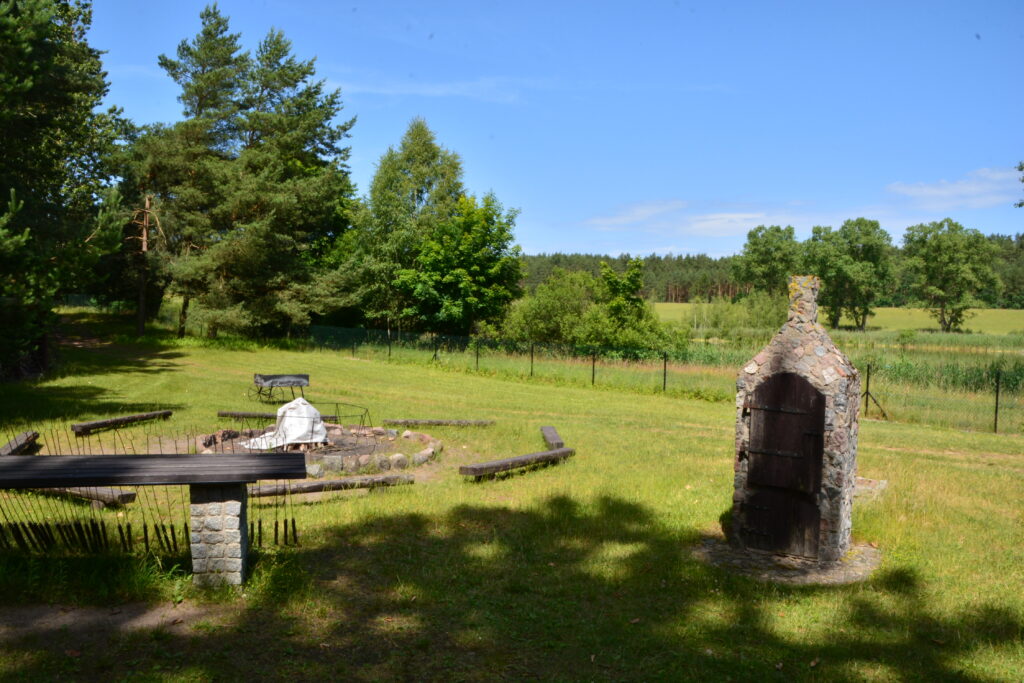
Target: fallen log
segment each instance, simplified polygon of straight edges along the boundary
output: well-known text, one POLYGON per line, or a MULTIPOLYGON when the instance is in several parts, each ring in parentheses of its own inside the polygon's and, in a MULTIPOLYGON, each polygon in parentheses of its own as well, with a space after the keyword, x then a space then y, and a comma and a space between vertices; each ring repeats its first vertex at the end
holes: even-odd
POLYGON ((459 474, 478 478, 500 472, 541 464, 558 462, 574 455, 575 450, 570 448, 561 448, 542 452, 523 455, 505 459, 459 467, 459 474))
POLYGON ((456 420, 434 419, 396 419, 394 420, 383 420, 384 425, 403 426, 490 426, 495 424, 495 420, 456 420))
MULTIPOLYGON (((257 412, 231 411, 218 411, 217 417, 227 417, 239 419, 263 419, 276 420, 277 413, 257 412)), ((339 418, 335 415, 321 415, 321 420, 333 421, 339 418)))
POLYGON ((554 426, 542 426, 541 429, 542 435, 549 449, 558 449, 566 446, 554 426))
POLYGON ((60 496, 70 496, 108 505, 124 505, 135 501, 137 496, 135 491, 126 490, 107 487, 67 487, 61 488, 34 489, 35 493, 60 496))
POLYGON ((301 481, 288 484, 259 485, 251 487, 249 495, 253 497, 278 496, 289 493, 296 494, 314 493, 327 491, 382 487, 413 484, 415 480, 411 475, 392 475, 357 476, 338 479, 332 479, 308 481, 301 481))
POLYGON ((169 410, 162 410, 147 413, 143 413, 87 422, 72 424, 71 427, 76 436, 85 436, 94 431, 159 418, 166 419, 170 417, 173 411, 169 410))
POLYGON ((0 456, 24 454, 33 448, 40 434, 35 431, 26 431, 17 435, 0 448, 0 456))

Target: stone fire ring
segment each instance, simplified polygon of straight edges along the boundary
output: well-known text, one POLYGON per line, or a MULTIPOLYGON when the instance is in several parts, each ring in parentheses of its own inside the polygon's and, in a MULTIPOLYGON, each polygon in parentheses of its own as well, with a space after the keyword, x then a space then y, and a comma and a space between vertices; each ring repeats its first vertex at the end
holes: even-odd
POLYGON ((826 563, 738 548, 731 545, 721 537, 705 537, 692 552, 693 557, 706 563, 762 581, 795 585, 842 585, 856 583, 868 579, 881 563, 881 550, 866 543, 852 543, 849 551, 838 562, 826 563))

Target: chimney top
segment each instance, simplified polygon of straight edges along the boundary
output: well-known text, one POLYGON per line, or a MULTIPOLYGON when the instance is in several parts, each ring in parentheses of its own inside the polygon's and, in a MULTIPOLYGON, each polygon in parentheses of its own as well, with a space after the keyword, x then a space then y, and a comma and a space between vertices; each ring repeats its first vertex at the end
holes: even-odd
POLYGON ((817 296, 820 286, 820 279, 812 275, 793 275, 790 280, 789 289, 789 298, 790 302, 788 320, 793 323, 817 323, 817 296))

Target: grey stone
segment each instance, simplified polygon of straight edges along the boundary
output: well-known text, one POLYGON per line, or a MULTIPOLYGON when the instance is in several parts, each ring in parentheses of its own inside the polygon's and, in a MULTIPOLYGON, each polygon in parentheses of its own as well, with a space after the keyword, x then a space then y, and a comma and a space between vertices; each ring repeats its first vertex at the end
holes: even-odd
POLYGON ((358 457, 353 455, 343 456, 343 467, 345 472, 353 473, 357 471, 359 467, 359 461, 358 457))
POLYGON ((324 469, 334 472, 344 470, 344 456, 338 455, 329 455, 323 457, 323 463, 324 469))
POLYGON ((208 546, 200 543, 192 543, 191 546, 191 553, 193 560, 200 559, 205 559, 208 555, 208 546))
POLYGON ((223 535, 218 532, 205 532, 201 534, 201 542, 205 544, 219 544, 223 542, 223 535))
POLYGON ((205 518, 204 529, 210 531, 221 531, 223 528, 223 518, 220 516, 212 516, 205 518))
POLYGON ((358 456, 358 463, 360 467, 368 467, 371 463, 373 459, 370 454, 362 454, 358 456))
POLYGON ((324 466, 321 464, 314 464, 310 465, 306 465, 306 474, 308 478, 318 479, 324 477, 324 466))
POLYGON ((397 469, 406 469, 409 465, 409 459, 403 454, 397 453, 392 455, 388 458, 390 462, 390 467, 397 469))
POLYGON ((231 500, 223 503, 223 510, 222 514, 227 515, 239 515, 241 512, 241 502, 237 500, 231 500))
POLYGON ((242 558, 242 550, 241 545, 236 543, 237 544, 231 544, 227 546, 226 555, 229 558, 242 558))
POLYGON ((425 455, 418 453, 412 456, 412 464, 415 466, 419 466, 425 464, 430 461, 430 457, 425 455))
POLYGON ((224 518, 224 526, 223 524, 225 530, 239 530, 240 521, 239 517, 235 516, 229 516, 224 518))
POLYGON ((379 470, 386 471, 391 469, 391 462, 386 456, 381 456, 376 459, 376 464, 379 470))

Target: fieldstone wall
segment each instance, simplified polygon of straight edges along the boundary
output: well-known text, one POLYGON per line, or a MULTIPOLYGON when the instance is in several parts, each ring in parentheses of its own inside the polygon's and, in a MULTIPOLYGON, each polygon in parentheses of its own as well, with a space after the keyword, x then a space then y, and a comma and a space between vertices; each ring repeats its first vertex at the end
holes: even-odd
POLYGON ((241 585, 245 577, 248 541, 247 508, 247 487, 245 483, 229 484, 190 485, 190 522, 193 577, 195 584, 203 586, 230 585, 241 585))
POLYGON ((820 281, 815 276, 794 276, 791 280, 789 318, 772 341, 740 371, 737 381, 736 411, 737 415, 733 518, 734 538, 743 544, 741 531, 747 524, 746 514, 755 514, 744 505, 753 488, 747 481, 751 420, 749 407, 754 391, 769 378, 780 373, 793 373, 805 379, 825 397, 823 466, 820 489, 812 496, 820 514, 819 561, 828 562, 839 560, 850 547, 852 502, 856 481, 856 462, 860 389, 860 375, 846 356, 836 347, 823 327, 817 321, 817 297, 820 281))

